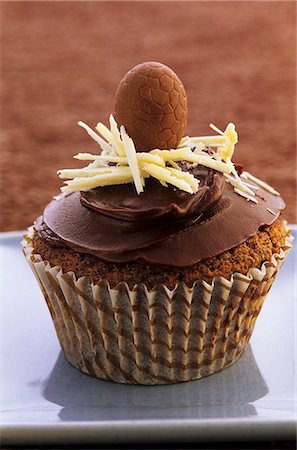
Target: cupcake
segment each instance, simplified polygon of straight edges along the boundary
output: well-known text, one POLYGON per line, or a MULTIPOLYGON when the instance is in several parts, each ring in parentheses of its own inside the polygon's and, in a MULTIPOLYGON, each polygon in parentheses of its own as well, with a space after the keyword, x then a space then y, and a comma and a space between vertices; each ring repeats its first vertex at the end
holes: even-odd
POLYGON ((94 130, 82 122, 78 122, 98 144, 98 154, 80 153, 74 157, 89 164, 80 169, 61 169, 58 173, 65 184, 24 236, 23 251, 41 287, 63 351, 68 361, 83 372, 98 378, 131 384, 169 384, 201 378, 221 370, 235 362, 242 354, 248 343, 263 302, 291 246, 291 235, 281 215, 286 205, 276 190, 231 161, 238 138, 234 124, 229 123, 223 131, 211 124, 211 136, 185 136, 187 120, 187 102, 185 90, 179 78, 171 69, 160 63, 150 62, 138 65, 127 73, 120 83, 116 96, 114 115, 110 115, 109 128, 100 122, 94 130))

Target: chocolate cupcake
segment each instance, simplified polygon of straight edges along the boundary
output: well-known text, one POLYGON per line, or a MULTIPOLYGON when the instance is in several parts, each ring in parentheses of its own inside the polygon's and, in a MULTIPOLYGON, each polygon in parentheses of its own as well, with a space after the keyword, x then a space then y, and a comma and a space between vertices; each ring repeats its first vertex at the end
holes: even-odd
POLYGON ((97 155, 85 153, 76 155, 76 159, 92 161, 83 169, 64 169, 58 172, 66 181, 61 194, 52 200, 24 237, 23 250, 39 282, 52 317, 61 346, 67 359, 82 371, 96 377, 123 383, 140 384, 165 384, 201 378, 223 369, 237 360, 246 348, 265 297, 291 246, 291 236, 281 215, 286 205, 278 192, 268 185, 232 163, 232 157, 238 138, 234 124, 229 124, 223 132, 211 124, 217 136, 184 137, 187 115, 186 96, 181 82, 173 71, 160 63, 144 63, 131 70, 121 82, 116 97, 115 118, 110 115, 110 129, 100 123, 96 126, 97 134, 84 123, 78 122, 101 147, 97 155))

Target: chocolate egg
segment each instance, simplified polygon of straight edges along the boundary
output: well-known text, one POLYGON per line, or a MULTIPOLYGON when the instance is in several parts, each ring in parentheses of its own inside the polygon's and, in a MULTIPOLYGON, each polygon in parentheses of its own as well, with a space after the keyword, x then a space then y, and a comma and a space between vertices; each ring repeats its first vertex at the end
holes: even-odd
POLYGON ((149 151, 156 148, 161 149, 167 149, 176 148, 184 134, 187 122, 187 100, 184 86, 173 70, 165 65, 158 62, 147 62, 136 66, 127 73, 121 81, 117 91, 115 105, 115 119, 119 125, 124 125, 129 136, 133 139, 135 146, 138 151, 149 151))

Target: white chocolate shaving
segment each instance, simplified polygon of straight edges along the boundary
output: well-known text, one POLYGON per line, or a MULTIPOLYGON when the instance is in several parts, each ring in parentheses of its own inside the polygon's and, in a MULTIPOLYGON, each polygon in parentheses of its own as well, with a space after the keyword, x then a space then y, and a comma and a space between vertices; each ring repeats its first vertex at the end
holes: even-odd
POLYGON ((218 149, 220 152, 223 160, 227 160, 227 157, 231 159, 234 152, 235 145, 238 141, 238 135, 235 129, 235 125, 233 123, 229 123, 226 128, 224 132, 224 134, 226 137, 226 143, 224 147, 220 150, 220 148, 218 149))
POLYGON ((159 155, 150 153, 150 152, 144 153, 146 152, 138 152, 140 153, 136 153, 137 160, 140 165, 145 162, 152 163, 158 165, 162 167, 165 167, 165 162, 159 155))
POLYGON ((221 134, 223 136, 224 134, 225 133, 212 123, 209 124, 210 128, 211 128, 219 134, 221 134))
POLYGON ((189 173, 184 171, 179 170, 181 169, 176 169, 172 167, 167 167, 167 170, 169 170, 171 174, 172 175, 177 178, 182 179, 187 182, 190 186, 193 192, 194 193, 198 191, 199 184, 199 180, 189 173))
POLYGON ((134 183, 138 194, 142 192, 143 192, 143 181, 140 175, 140 173, 139 166, 137 161, 136 152, 133 140, 128 136, 123 125, 120 129, 121 134, 121 138, 123 143, 124 149, 127 159, 133 178, 134 183))
POLYGON ((235 179, 241 184, 242 182, 240 177, 237 172, 233 163, 232 162, 230 157, 227 157, 226 159, 226 163, 230 168, 230 170, 235 179))
POLYGON ((112 145, 113 141, 113 137, 111 132, 110 131, 103 123, 99 122, 96 126, 95 128, 102 137, 112 145))
POLYGON ((186 136, 182 138, 179 143, 177 147, 177 148, 181 148, 190 146, 191 142, 191 138, 188 136, 186 136))
POLYGON ((199 142, 196 145, 195 143, 194 149, 194 153, 197 154, 201 154, 205 147, 205 145, 203 143, 199 142))
POLYGON ((159 180, 160 184, 164 187, 168 188, 168 184, 164 181, 163 180, 159 180))
MULTIPOLYGON (((157 179, 163 181, 167 182, 179 188, 180 189, 192 194, 198 190, 198 180, 197 180, 196 190, 194 191, 190 185, 183 177, 183 172, 178 171, 178 175, 172 171, 176 170, 172 168, 162 168, 158 166, 149 163, 143 165, 142 169, 147 173, 157 179)), ((186 173, 185 173, 187 175, 191 175, 186 173)), ((194 181, 196 179, 193 177, 194 181)))
POLYGON ((243 175, 249 180, 253 182, 264 189, 265 190, 274 195, 280 195, 280 193, 273 188, 271 186, 259 179, 247 172, 243 172, 243 175))
POLYGON ((80 126, 86 130, 90 137, 98 143, 102 150, 106 151, 108 154, 111 150, 111 146, 88 126, 88 125, 81 121, 79 121, 78 124, 80 126))
POLYGON ((244 197, 248 200, 249 200, 255 203, 258 203, 258 200, 246 193, 239 189, 235 187, 234 190, 237 193, 243 197, 244 197))
POLYGON ((160 149, 153 150, 149 153, 160 156, 163 160, 163 161, 168 162, 169 160, 173 161, 177 161, 186 160, 187 156, 192 153, 190 147, 185 147, 180 149, 164 150, 158 150, 160 149))
POLYGON ((269 208, 267 208, 267 211, 276 216, 278 214, 269 208))
POLYGON ((111 114, 109 119, 110 123, 110 130, 112 135, 113 147, 116 153, 120 156, 125 156, 124 144, 123 143, 121 139, 121 136, 116 122, 113 116, 111 114))
MULTIPOLYGON (((107 161, 113 163, 123 164, 128 165, 127 157, 100 155, 95 155, 88 153, 79 153, 73 157, 76 159, 83 160, 105 162, 107 161)), ((161 157, 157 155, 143 152, 136 153, 138 164, 140 164, 143 162, 148 162, 156 164, 161 166, 165 166, 165 163, 161 157)))
POLYGON ((117 163, 124 162, 126 161, 126 157, 115 156, 111 155, 109 155, 111 156, 99 154, 101 155, 95 155, 88 153, 79 153, 73 157, 74 159, 90 161, 98 161, 102 162, 109 161, 107 162, 117 163))
POLYGON ((280 194, 271 187, 247 172, 239 176, 231 160, 235 145, 238 141, 238 136, 233 123, 229 123, 224 132, 211 123, 210 127, 219 134, 214 136, 183 137, 176 149, 165 150, 155 149, 148 152, 136 152, 133 140, 128 135, 122 125, 119 129, 114 117, 109 115, 110 130, 100 121, 96 126, 97 134, 89 126, 82 122, 77 122, 100 146, 102 150, 100 154, 80 153, 74 156, 75 159, 89 161, 89 165, 81 169, 63 169, 58 171, 58 175, 63 179, 68 179, 61 190, 68 193, 78 190, 87 190, 97 187, 134 182, 138 195, 144 190, 144 178, 151 176, 157 179, 165 188, 170 184, 191 194, 198 191, 199 181, 190 173, 182 169, 178 163, 183 162, 188 170, 199 164, 217 171, 223 173, 226 179, 234 188, 235 192, 249 200, 257 203, 254 190, 259 186, 278 196, 280 194), (245 180, 251 180, 255 185, 249 183, 245 180))
POLYGON ((249 183, 245 181, 242 181, 242 183, 246 186, 252 188, 250 189, 258 190, 259 188, 260 187, 249 183))
POLYGON ((200 164, 223 173, 230 173, 232 169, 231 165, 222 161, 221 157, 214 152, 210 155, 207 149, 210 143, 221 145, 227 145, 227 139, 225 135, 209 137, 203 143, 203 138, 192 138, 188 137, 182 138, 177 149, 165 150, 156 149, 149 152, 136 152, 133 141, 127 134, 123 126, 119 130, 115 119, 110 114, 110 130, 100 121, 95 128, 101 136, 97 135, 90 127, 82 122, 78 122, 100 146, 102 150, 101 154, 95 155, 88 153, 79 153, 73 158, 81 160, 92 161, 88 166, 81 169, 65 169, 58 171, 59 176, 64 179, 73 178, 65 182, 66 186, 62 190, 68 192, 78 190, 85 190, 107 185, 134 182, 138 194, 143 191, 144 183, 144 177, 151 176, 155 177, 165 186, 169 183, 189 193, 197 192, 199 183, 193 175, 181 169, 178 162, 185 162, 188 169, 200 164))
POLYGON ((234 187, 235 187, 243 192, 245 192, 250 195, 255 197, 255 193, 247 186, 242 182, 235 178, 227 174, 224 174, 225 177, 227 181, 228 182, 234 187))
POLYGON ((79 177, 93 177, 93 176, 102 174, 109 173, 113 170, 112 169, 108 167, 105 168, 101 167, 103 168, 91 169, 87 168, 77 169, 66 169, 60 170, 57 172, 60 178, 65 179, 67 179, 79 177))
POLYGON ((206 167, 211 168, 220 172, 224 173, 228 173, 232 172, 230 166, 225 163, 226 162, 216 160, 210 157, 208 154, 198 155, 192 152, 191 154, 188 154, 186 159, 184 160, 191 162, 195 162, 206 167))
POLYGON ((219 136, 206 136, 192 137, 191 139, 191 143, 197 144, 202 143, 208 146, 210 146, 223 145, 226 141, 226 137, 224 136, 219 136))
POLYGON ((170 160, 169 159, 168 164, 177 170, 182 170, 181 167, 174 161, 170 160))
POLYGON ((74 178, 73 180, 67 181, 64 184, 68 185, 61 188, 62 192, 69 190, 77 190, 82 191, 87 190, 101 186, 106 186, 116 184, 122 184, 131 183, 133 180, 133 178, 129 167, 123 167, 118 171, 116 167, 108 173, 93 176, 93 177, 74 178))

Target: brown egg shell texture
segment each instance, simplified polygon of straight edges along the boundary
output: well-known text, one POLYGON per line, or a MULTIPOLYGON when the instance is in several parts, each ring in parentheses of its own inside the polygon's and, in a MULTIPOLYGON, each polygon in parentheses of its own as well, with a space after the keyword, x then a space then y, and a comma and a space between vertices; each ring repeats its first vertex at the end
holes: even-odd
POLYGON ((149 151, 155 148, 164 149, 176 148, 184 134, 187 122, 187 100, 184 86, 173 70, 163 64, 156 62, 148 62, 136 66, 127 73, 120 83, 116 94, 115 111, 115 119, 119 125, 124 125, 129 136, 133 139, 135 146, 138 151, 149 151))

